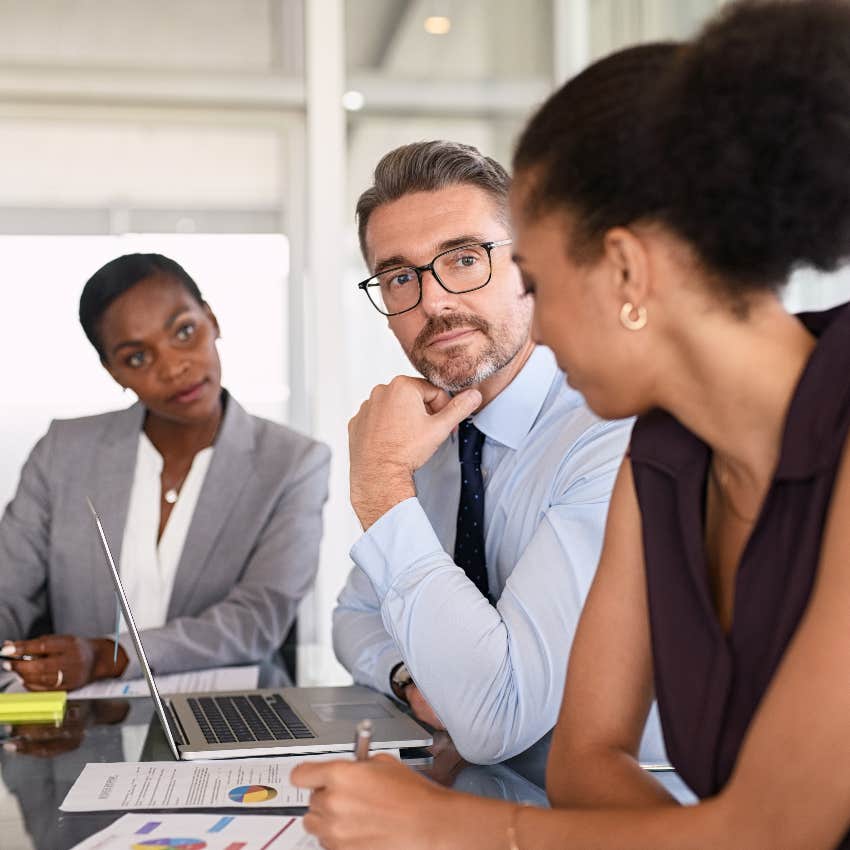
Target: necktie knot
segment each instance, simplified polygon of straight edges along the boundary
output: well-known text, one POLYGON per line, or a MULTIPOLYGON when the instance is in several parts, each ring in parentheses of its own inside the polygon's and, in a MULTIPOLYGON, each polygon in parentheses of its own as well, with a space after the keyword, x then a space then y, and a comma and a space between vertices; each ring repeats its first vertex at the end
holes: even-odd
POLYGON ((458 443, 459 459, 461 464, 471 464, 475 466, 481 466, 482 449, 486 436, 475 426, 471 419, 466 419, 461 422, 458 428, 458 443))

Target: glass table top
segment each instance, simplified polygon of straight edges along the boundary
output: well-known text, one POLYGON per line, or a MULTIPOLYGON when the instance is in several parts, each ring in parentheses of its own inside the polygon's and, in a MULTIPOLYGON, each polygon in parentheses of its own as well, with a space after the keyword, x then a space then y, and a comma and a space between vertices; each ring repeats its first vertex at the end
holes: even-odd
MULTIPOLYGON (((85 765, 90 762, 167 761, 171 758, 150 698, 69 701, 64 722, 59 728, 50 725, 18 726, 2 730, 10 735, 0 755, 0 846, 5 850, 66 850, 116 820, 122 813, 72 814, 59 812, 59 806, 85 765)), ((438 734, 428 753, 417 752, 410 765, 442 784, 472 793, 546 806, 545 792, 507 765, 473 766, 463 762, 447 736, 438 734)), ((280 808, 263 813, 284 813, 280 808)))

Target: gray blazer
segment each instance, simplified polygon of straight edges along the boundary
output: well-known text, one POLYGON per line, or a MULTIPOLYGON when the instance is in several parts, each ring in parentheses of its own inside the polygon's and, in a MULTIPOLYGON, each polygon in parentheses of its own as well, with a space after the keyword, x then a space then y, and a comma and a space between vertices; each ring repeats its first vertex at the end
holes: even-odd
MULTIPOLYGON (((330 453, 327 447, 285 427, 248 414, 232 397, 228 397, 213 456, 192 518, 173 585, 166 626, 144 631, 142 637, 153 668, 161 673, 260 661, 279 648, 317 571, 323 507, 327 497, 330 453)), ((45 629, 87 637, 108 635, 114 630, 115 602, 110 577, 86 501, 89 495, 99 512, 114 556, 119 557, 145 410, 139 402, 128 409, 79 419, 55 421, 33 450, 23 468, 17 492, 0 521, 0 639, 23 639, 45 629)), ((130 663, 124 677, 142 675, 133 649, 126 645, 130 663)))

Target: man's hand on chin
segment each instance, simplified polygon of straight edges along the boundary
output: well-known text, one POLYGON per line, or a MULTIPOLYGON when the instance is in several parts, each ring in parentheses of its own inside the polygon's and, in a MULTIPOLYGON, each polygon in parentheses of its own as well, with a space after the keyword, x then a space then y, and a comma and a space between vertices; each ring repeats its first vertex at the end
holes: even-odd
POLYGON ((365 531, 395 505, 415 495, 413 473, 425 463, 461 421, 471 415, 481 403, 481 393, 475 389, 466 390, 452 397, 421 378, 398 376, 387 385, 377 385, 349 424, 350 488, 352 505, 365 531))

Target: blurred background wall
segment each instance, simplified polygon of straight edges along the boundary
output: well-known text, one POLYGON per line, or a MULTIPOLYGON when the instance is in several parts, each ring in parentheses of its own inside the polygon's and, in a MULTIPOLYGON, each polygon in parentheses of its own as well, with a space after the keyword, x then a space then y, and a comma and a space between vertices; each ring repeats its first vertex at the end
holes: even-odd
MULTIPOLYGON (((105 375, 76 322, 76 303, 84 282, 103 262, 126 251, 158 251, 175 257, 194 276, 222 322, 225 382, 250 410, 305 430, 330 443, 335 457, 319 581, 300 616, 301 639, 310 652, 301 666, 301 680, 345 678, 329 658, 330 611, 348 569, 347 552, 359 529, 347 502, 346 423, 373 385, 409 368, 390 333, 353 284, 365 275, 354 230, 353 207, 380 156, 395 145, 421 139, 450 138, 474 144, 507 164, 516 135, 531 110, 561 82, 600 55, 632 42, 688 36, 722 0, 0 0, 0 361, 3 365, 0 407, 0 498, 5 503, 14 490, 22 461, 51 418, 106 410, 129 403, 105 375)), ((788 289, 787 300, 794 309, 821 307, 850 295, 847 276, 818 278, 803 270, 788 289)))

